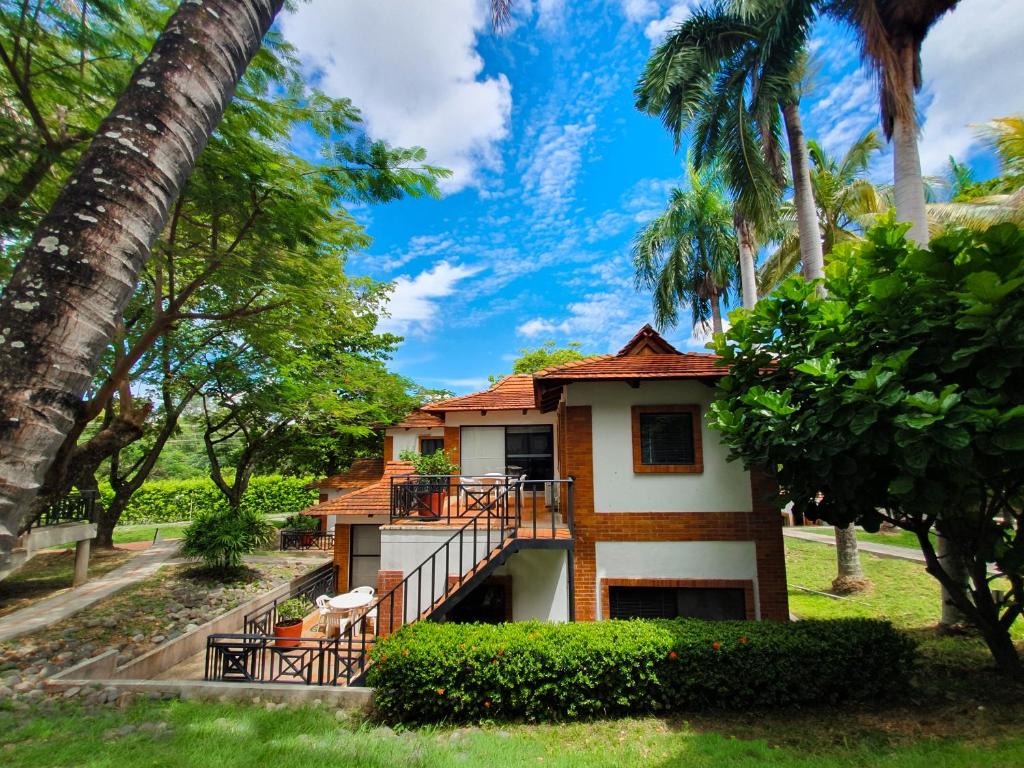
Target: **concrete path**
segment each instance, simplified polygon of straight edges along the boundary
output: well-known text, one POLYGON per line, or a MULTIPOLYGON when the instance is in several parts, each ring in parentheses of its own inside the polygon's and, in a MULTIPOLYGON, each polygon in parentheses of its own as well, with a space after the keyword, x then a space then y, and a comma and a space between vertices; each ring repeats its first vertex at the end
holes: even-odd
POLYGON ((160 541, 117 569, 82 586, 40 601, 0 618, 0 642, 50 626, 131 584, 146 578, 176 555, 179 541, 160 541))
MULTIPOLYGON (((918 550, 905 547, 858 540, 857 544, 859 552, 866 552, 881 557, 913 561, 924 564, 925 560, 923 553, 918 550)), ((784 527, 783 532, 785 537, 815 542, 835 546, 834 536, 810 531, 804 528, 795 527, 784 527)))

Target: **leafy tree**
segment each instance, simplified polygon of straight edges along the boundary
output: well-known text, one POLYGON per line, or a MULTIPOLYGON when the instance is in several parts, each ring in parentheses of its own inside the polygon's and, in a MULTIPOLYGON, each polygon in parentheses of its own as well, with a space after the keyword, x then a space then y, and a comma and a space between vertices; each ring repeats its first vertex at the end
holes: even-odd
POLYGON ((133 294, 135 283, 182 187, 235 92, 235 88, 285 0, 207 0, 203 3, 185 2, 176 10, 110 113, 102 121, 90 145, 36 229, 0 299, 0 411, 5 415, 0 434, 0 554, 7 555, 31 502, 72 425, 81 398, 92 381, 100 355, 116 333, 117 323, 133 294))
POLYGON ((656 322, 661 328, 677 325, 679 306, 690 305, 693 326, 707 329, 709 322, 715 333, 723 331, 721 304, 736 283, 737 242, 732 223, 732 206, 714 167, 699 173, 692 165, 689 171, 689 189, 685 191, 678 188, 672 190, 667 208, 635 236, 632 249, 637 286, 653 290, 653 302, 656 322))
MULTIPOLYGON (((811 165, 810 179, 822 236, 822 249, 826 264, 836 243, 860 238, 866 223, 889 208, 885 193, 867 179, 868 168, 872 155, 882 147, 874 131, 869 131, 851 145, 841 157, 830 155, 816 141, 807 141, 811 165)), ((800 265, 799 234, 794 207, 788 203, 783 206, 780 217, 783 230, 777 249, 763 262, 758 275, 758 286, 761 294, 766 295, 800 265)))
POLYGON ((791 277, 752 311, 735 311, 731 330, 715 339, 715 349, 732 368, 721 384, 709 417, 736 459, 774 471, 786 498, 807 514, 843 526, 856 522, 873 531, 884 521, 917 535, 929 573, 938 580, 957 609, 980 631, 999 667, 1020 675, 1020 662, 1008 631, 1024 607, 1024 239, 1021 229, 1004 224, 984 232, 957 231, 932 240, 930 250, 919 249, 891 219, 867 232, 866 241, 841 244, 826 271, 827 296, 819 296, 813 286, 791 277), (937 552, 928 534, 934 528, 948 544, 948 555, 937 552))
POLYGON ((757 298, 755 284, 756 230, 764 238, 772 228, 784 180, 780 119, 788 136, 800 249, 805 272, 811 279, 821 276, 822 253, 808 170, 807 149, 799 113, 800 87, 806 60, 804 48, 814 16, 812 2, 769 0, 758 2, 715 3, 695 11, 654 51, 636 88, 637 108, 660 117, 678 144, 684 131, 692 127, 697 166, 716 158, 736 200, 736 225, 744 287, 744 306, 751 307, 757 298))
MULTIPOLYGON (((558 347, 554 340, 548 340, 535 349, 523 348, 519 350, 519 357, 513 361, 512 374, 523 374, 534 373, 547 368, 583 359, 585 355, 581 350, 582 346, 581 342, 570 342, 564 347, 558 347)), ((502 375, 490 375, 489 382, 495 383, 505 376, 502 375)))

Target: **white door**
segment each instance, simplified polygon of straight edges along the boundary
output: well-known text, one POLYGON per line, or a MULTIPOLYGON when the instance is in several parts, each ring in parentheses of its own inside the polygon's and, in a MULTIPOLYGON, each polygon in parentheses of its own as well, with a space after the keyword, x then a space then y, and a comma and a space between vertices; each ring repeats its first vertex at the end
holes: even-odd
POLYGON ((461 444, 460 448, 461 472, 462 476, 477 476, 489 473, 505 473, 506 464, 505 449, 505 427, 462 427, 461 432, 461 444))

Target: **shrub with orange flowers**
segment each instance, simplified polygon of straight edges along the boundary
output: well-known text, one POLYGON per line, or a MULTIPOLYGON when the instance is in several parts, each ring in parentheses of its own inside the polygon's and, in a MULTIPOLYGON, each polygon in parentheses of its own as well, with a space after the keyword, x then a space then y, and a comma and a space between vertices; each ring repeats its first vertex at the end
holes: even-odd
POLYGON ((467 722, 481 719, 543 721, 715 709, 739 709, 821 704, 886 697, 903 686, 914 659, 913 643, 886 622, 864 619, 794 622, 714 622, 680 619, 551 624, 532 622, 495 625, 422 622, 404 627, 376 644, 367 683, 375 688, 375 704, 382 717, 393 722, 467 722))

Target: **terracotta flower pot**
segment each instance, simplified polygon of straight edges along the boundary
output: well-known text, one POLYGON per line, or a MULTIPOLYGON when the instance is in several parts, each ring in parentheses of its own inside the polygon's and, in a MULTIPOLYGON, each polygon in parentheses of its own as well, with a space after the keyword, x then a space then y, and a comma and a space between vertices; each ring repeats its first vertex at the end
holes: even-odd
POLYGON ((299 638, 301 638, 303 629, 303 621, 300 619, 294 619, 281 623, 274 624, 274 636, 279 639, 275 642, 275 646, 280 647, 294 647, 299 645, 299 638))

